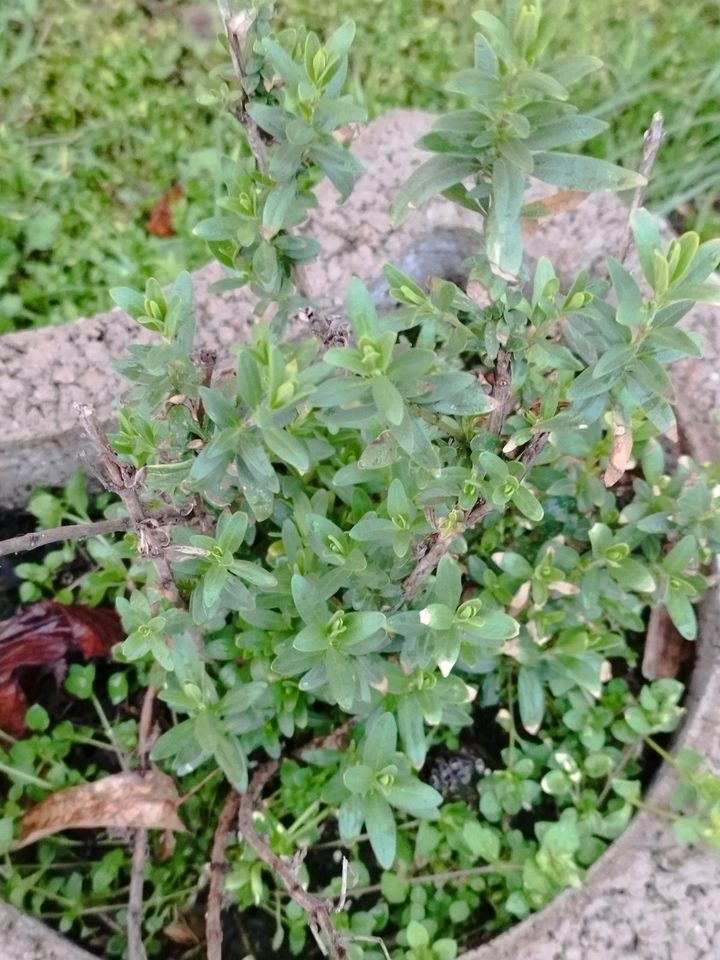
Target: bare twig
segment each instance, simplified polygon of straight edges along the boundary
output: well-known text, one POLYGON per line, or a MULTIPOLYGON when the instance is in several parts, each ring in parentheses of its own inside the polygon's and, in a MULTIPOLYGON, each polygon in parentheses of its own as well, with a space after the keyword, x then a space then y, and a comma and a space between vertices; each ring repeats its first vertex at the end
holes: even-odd
POLYGON ((262 173, 267 174, 268 165, 266 145, 259 127, 246 110, 245 69, 243 50, 243 34, 250 24, 252 15, 249 11, 244 11, 237 16, 233 17, 228 0, 217 0, 220 14, 228 41, 231 59, 241 93, 241 100, 236 116, 245 128, 251 150, 262 173))
POLYGON ((331 918, 331 905, 309 892, 297 881, 292 865, 278 856, 255 829, 253 818, 254 810, 265 785, 278 769, 278 761, 271 761, 258 768, 252 778, 248 791, 240 800, 238 820, 240 832, 247 843, 282 882, 291 898, 307 913, 312 931, 319 939, 328 955, 336 960, 347 960, 346 938, 334 927, 331 918))
POLYGON ((659 111, 654 113, 650 126, 645 132, 643 139, 643 148, 639 171, 646 180, 636 188, 631 204, 622 243, 618 257, 619 263, 624 263, 628 255, 632 236, 632 218, 643 203, 650 176, 656 160, 663 137, 663 115, 659 111))
POLYGON ((206 916, 206 960, 222 960, 222 943, 223 939, 221 918, 224 884, 224 876, 227 865, 225 851, 227 836, 238 813, 240 804, 240 795, 232 788, 227 796, 216 827, 211 852, 211 874, 206 916))
POLYGON ((160 592, 173 604, 181 607, 182 601, 170 565, 163 551, 168 544, 167 534, 161 529, 158 520, 147 515, 141 502, 138 491, 139 473, 132 465, 123 462, 111 447, 105 432, 97 420, 91 407, 81 404, 75 404, 84 430, 93 441, 99 454, 99 463, 102 481, 107 489, 118 494, 126 508, 133 528, 138 535, 140 553, 151 559, 158 575, 160 592))
MULTIPOLYGON (((144 890, 145 868, 148 855, 148 829, 140 828, 134 831, 133 840, 127 922, 128 960, 147 960, 143 942, 142 932, 144 905, 144 890)), ((145 690, 138 729, 138 769, 142 775, 148 770, 148 756, 150 745, 154 703, 156 690, 152 685, 145 690)))
POLYGON ((37 547, 70 540, 84 539, 128 530, 133 525, 129 517, 119 518, 85 523, 71 524, 34 532, 0 541, 0 557, 31 550, 37 547))
MULTIPOLYGON (((128 513, 133 528, 138 535, 140 553, 151 559, 157 573, 160 593, 174 605, 180 607, 183 602, 164 550, 168 544, 168 538, 155 519, 146 514, 138 492, 140 476, 134 467, 122 461, 111 447, 105 432, 95 417, 91 407, 77 404, 76 408, 85 431, 95 444, 98 452, 101 477, 106 488, 119 495, 128 513)), ((139 829, 134 832, 128 911, 128 960, 147 960, 142 937, 144 897, 144 874, 148 851, 148 835, 146 829, 139 829)), ((148 770, 148 755, 152 738, 153 713, 156 691, 153 685, 145 690, 138 730, 138 764, 141 774, 148 770)))
POLYGON ((502 347, 498 352, 495 366, 492 396, 496 406, 491 410, 488 420, 488 430, 496 435, 500 435, 506 415, 506 410, 510 395, 511 378, 510 371, 510 354, 502 347))
POLYGON ((130 883, 130 890, 128 900, 127 925, 128 960, 146 960, 146 953, 143 942, 142 933, 144 898, 144 874, 148 851, 148 831, 144 828, 134 830, 130 883))

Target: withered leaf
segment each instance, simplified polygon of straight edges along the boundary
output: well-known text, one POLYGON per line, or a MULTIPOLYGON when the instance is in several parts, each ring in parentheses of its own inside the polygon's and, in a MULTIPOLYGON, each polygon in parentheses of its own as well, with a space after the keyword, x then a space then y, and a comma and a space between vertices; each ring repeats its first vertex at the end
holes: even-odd
POLYGON ((161 771, 151 770, 144 776, 134 771, 115 774, 96 781, 58 791, 26 812, 22 819, 20 836, 15 848, 23 847, 51 834, 69 829, 116 828, 135 829, 139 828, 186 831, 177 813, 180 798, 173 780, 161 771))
POLYGON ((632 453, 633 443, 632 431, 621 421, 615 417, 613 424, 613 439, 607 467, 603 476, 603 480, 606 487, 610 487, 616 484, 624 475, 632 453))
POLYGON ((651 610, 646 634, 642 665, 642 675, 649 680, 665 678, 675 678, 682 663, 693 649, 692 643, 684 639, 674 625, 664 605, 658 605, 651 610))
POLYGON ((173 236, 175 232, 173 220, 172 205, 183 196, 183 189, 177 184, 163 193, 151 212, 146 225, 147 232, 162 238, 173 236))
POLYGON ((569 189, 562 189, 525 205, 521 212, 523 237, 528 238, 539 232, 540 226, 537 220, 562 213, 575 208, 586 199, 587 195, 582 192, 569 189))
POLYGON ((0 728, 14 736, 21 736, 25 730, 24 720, 30 692, 37 689, 38 681, 49 674, 59 684, 64 677, 69 658, 108 657, 113 646, 124 638, 119 619, 114 610, 105 608, 91 608, 80 605, 64 605, 52 600, 43 600, 25 608, 11 618, 0 623, 0 728))

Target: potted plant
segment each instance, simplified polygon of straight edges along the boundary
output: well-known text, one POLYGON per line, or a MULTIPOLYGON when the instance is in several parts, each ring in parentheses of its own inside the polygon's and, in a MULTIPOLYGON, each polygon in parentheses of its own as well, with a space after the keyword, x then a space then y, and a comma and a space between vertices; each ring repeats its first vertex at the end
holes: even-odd
MULTIPOLYGON (((217 215, 196 228, 230 272, 226 285, 250 285, 259 317, 232 370, 216 370, 212 355, 195 352, 191 281, 184 273, 167 293, 153 280, 143 292, 116 289, 114 300, 159 339, 133 348, 121 367, 134 386, 109 440, 88 408, 80 414, 96 446, 105 483, 123 501, 143 565, 130 595, 116 600, 126 633, 116 655, 145 689, 133 790, 197 773, 223 771, 225 790, 210 860, 206 953, 221 956, 223 902, 272 919, 269 950, 300 955, 441 960, 545 906, 598 859, 642 805, 643 778, 683 714, 682 660, 697 631, 695 604, 707 590, 709 566, 720 541, 717 470, 679 456, 668 439, 674 424, 667 364, 702 352, 697 338, 677 325, 695 301, 715 299, 720 245, 689 232, 665 245, 641 198, 662 128, 656 119, 646 139, 643 175, 561 149, 597 134, 604 124, 573 109, 568 89, 601 64, 589 56, 554 57, 551 37, 565 7, 507 2, 501 18, 478 11, 474 64, 450 84, 469 105, 440 117, 421 144, 434 154, 415 172, 392 206, 397 220, 438 193, 478 214, 477 244, 463 286, 439 276, 420 283, 391 263, 383 271, 398 309, 380 314, 367 287, 351 278, 346 291, 309 289, 305 268, 320 246, 301 229, 322 175, 346 198, 359 171, 343 132, 363 114, 343 90, 354 26, 346 23, 323 44, 312 32, 274 31, 269 4, 237 18, 220 2, 234 74, 217 93, 243 125, 245 149, 225 170, 227 190, 217 215), (526 199, 529 176, 565 190, 634 190, 629 226, 641 271, 628 269, 629 242, 607 261, 607 281, 582 273, 564 290, 549 256, 524 264, 522 221, 552 211, 552 201, 526 199)), ((718 783, 697 754, 686 748, 674 760, 682 779, 665 811, 684 840, 717 842, 718 783)), ((134 823, 127 955, 143 957, 142 907, 149 824, 134 823)))

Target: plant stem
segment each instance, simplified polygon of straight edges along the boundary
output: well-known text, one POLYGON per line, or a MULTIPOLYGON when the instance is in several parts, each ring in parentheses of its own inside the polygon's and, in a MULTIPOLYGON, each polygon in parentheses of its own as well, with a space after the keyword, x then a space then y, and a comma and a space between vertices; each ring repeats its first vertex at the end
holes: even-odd
POLYGON ((0 557, 32 550, 40 546, 65 541, 83 539, 106 534, 127 531, 133 526, 130 517, 119 518, 85 523, 75 523, 38 531, 0 541, 0 557))
POLYGON ((611 791, 614 780, 621 774, 631 759, 638 745, 638 741, 626 744, 620 759, 613 771, 609 774, 597 801, 597 807, 600 808, 611 791))
POLYGON ((127 771, 129 768, 128 758, 126 753, 120 746, 117 741, 113 730, 99 700, 94 693, 91 699, 94 707, 110 745, 110 749, 116 754, 120 766, 123 771, 127 771))
POLYGON ((269 761, 258 768, 253 776, 247 793, 241 798, 238 819, 240 831, 245 841, 282 882, 291 898, 307 913, 311 929, 319 943, 324 947, 324 952, 337 960, 347 960, 346 937, 334 927, 330 914, 331 907, 328 903, 306 890, 297 880, 292 865, 277 855, 262 836, 256 830, 254 824, 254 810, 265 785, 278 769, 278 761, 269 761))
POLYGON ((207 960, 222 960, 222 948, 223 938, 221 918, 224 883, 224 875, 227 865, 225 851, 228 833, 237 817, 240 804, 240 796, 236 790, 231 789, 227 796, 216 827, 212 846, 210 867, 211 873, 206 915, 206 940, 207 960))
MULTIPOLYGON (((507 863, 496 863, 475 867, 465 868, 437 873, 404 878, 404 882, 411 886, 420 885, 426 883, 441 883, 495 873, 511 873, 523 870, 523 866, 519 864, 507 863)), ((373 893, 381 892, 382 887, 379 883, 365 887, 355 888, 348 891, 348 895, 352 897, 364 896, 373 893)))
POLYGON ((47 781, 33 775, 24 772, 0 762, 0 771, 14 778, 24 781, 30 785, 37 786, 43 789, 52 791, 56 788, 47 781))
POLYGON ((653 168, 662 142, 664 121, 662 113, 658 111, 654 113, 649 127, 644 133, 642 156, 639 171, 647 181, 636 188, 629 211, 623 240, 618 257, 619 263, 624 263, 629 253, 632 234, 632 218, 642 205, 651 173, 653 168))

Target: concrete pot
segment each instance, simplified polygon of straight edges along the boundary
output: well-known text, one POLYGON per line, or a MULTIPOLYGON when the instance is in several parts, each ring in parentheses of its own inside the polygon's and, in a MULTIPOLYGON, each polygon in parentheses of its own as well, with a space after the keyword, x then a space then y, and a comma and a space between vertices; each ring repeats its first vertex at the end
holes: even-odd
MULTIPOLYGON (((720 857, 674 843, 666 825, 642 812, 590 872, 583 889, 563 894, 547 908, 481 948, 463 954, 463 960, 705 960, 720 955, 720 857)), ((22 505, 32 486, 62 484, 83 462, 84 441, 76 424, 73 402, 90 402, 108 426, 123 385, 110 366, 130 344, 146 338, 119 309, 64 326, 0 337, 0 496, 5 505, 22 505)), ((439 234, 445 262, 433 270, 452 275, 474 220, 469 211, 435 200, 398 230, 391 228, 387 214, 390 198, 423 156, 412 145, 431 123, 430 114, 395 110, 366 127, 354 147, 367 169, 350 201, 339 207, 331 190, 325 188, 309 229, 324 240, 324 258, 310 269, 310 280, 332 305, 342 301, 346 281, 354 274, 370 284, 377 280, 384 262, 393 261, 422 281, 428 270, 423 261, 423 243, 436 247, 439 234)), ((544 221, 525 238, 529 256, 549 255, 565 281, 583 267, 602 269, 605 254, 618 251, 628 214, 612 194, 596 194, 544 221)), ((707 359, 674 365, 679 425, 689 448, 698 460, 720 459, 720 424, 711 416, 720 404, 720 327, 717 310, 699 306, 686 325, 704 335, 707 359)), ((720 765, 720 730, 715 714, 720 697, 720 597, 715 590, 702 606, 698 661, 690 691, 687 718, 678 739, 720 765)), ((208 289, 223 273, 213 264, 195 272, 195 297, 200 344, 224 350, 245 337, 252 320, 252 301, 242 289, 219 297, 208 289)), ((0 960, 89 960, 90 955, 57 937, 52 931, 0 904, 0 960)), ((661 804, 672 788, 672 772, 662 769, 650 789, 651 802, 661 804)))

